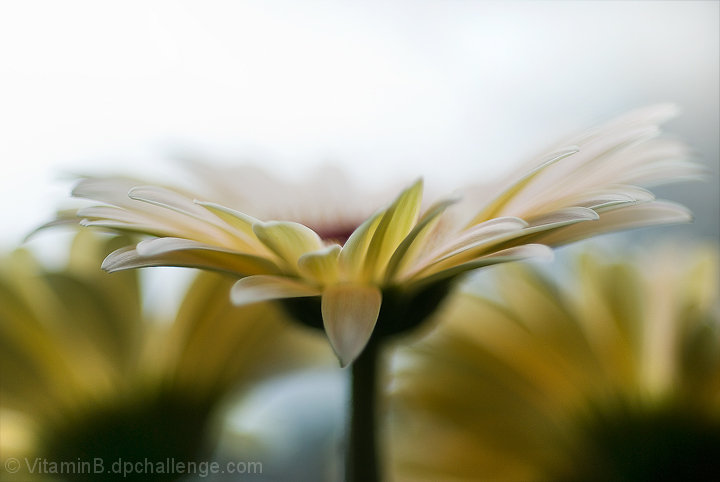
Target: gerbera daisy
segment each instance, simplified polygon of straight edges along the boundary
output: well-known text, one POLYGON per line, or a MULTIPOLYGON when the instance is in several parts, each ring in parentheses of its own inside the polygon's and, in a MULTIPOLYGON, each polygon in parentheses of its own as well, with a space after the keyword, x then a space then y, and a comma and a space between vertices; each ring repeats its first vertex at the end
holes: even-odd
MULTIPOLYGON (((672 107, 658 106, 638 111, 575 139, 576 146, 558 149, 503 187, 483 204, 474 203, 456 211, 474 213, 465 223, 450 209, 459 199, 440 200, 421 210, 423 183, 419 180, 406 189, 389 205, 364 220, 347 236, 325 237, 304 224, 286 220, 261 220, 228 206, 193 198, 165 187, 140 185, 121 179, 82 179, 73 192, 74 196, 104 202, 78 211, 82 224, 148 234, 154 237, 108 255, 102 267, 109 271, 152 266, 185 266, 228 272, 240 279, 231 290, 234 303, 242 304, 271 299, 296 300, 284 303, 296 317, 314 326, 322 325, 342 365, 348 365, 360 354, 374 332, 380 336, 402 332, 418 324, 439 305, 452 282, 465 272, 485 266, 524 258, 550 255, 550 247, 597 234, 637 226, 689 220, 688 210, 671 203, 654 200, 652 194, 637 185, 697 176, 698 167, 687 161, 688 152, 681 143, 657 137, 659 124, 675 113, 672 107)), ((244 179, 237 179, 237 189, 242 192, 244 179)))
POLYGON ((720 472, 718 452, 720 445, 720 316, 717 247, 684 246, 680 252, 676 246, 651 249, 638 258, 615 260, 596 249, 574 259, 572 272, 553 277, 527 264, 506 265, 483 278, 493 289, 469 286, 446 304, 436 329, 414 345, 399 346, 394 358, 391 437, 392 480, 494 480, 498 481, 583 480, 716 480, 720 472))

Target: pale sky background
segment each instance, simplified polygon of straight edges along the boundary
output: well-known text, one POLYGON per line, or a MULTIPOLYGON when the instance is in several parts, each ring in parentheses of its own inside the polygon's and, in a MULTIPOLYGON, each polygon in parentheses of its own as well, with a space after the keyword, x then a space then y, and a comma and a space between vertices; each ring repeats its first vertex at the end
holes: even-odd
POLYGON ((667 197, 690 205, 698 217, 694 230, 703 235, 717 236, 719 2, 577 2, 393 1, 387 2, 302 1, 0 1, 0 157, 3 168, 0 183, 0 249, 14 248, 28 231, 49 218, 68 192, 69 184, 58 180, 64 172, 119 172, 165 178, 168 153, 178 148, 207 153, 228 162, 251 159, 279 172, 297 174, 328 161, 341 163, 362 183, 372 184, 424 175, 428 180, 450 186, 495 177, 514 163, 551 145, 558 139, 630 109, 657 102, 676 102, 683 115, 668 125, 667 131, 688 141, 715 174, 706 184, 660 191, 667 197))

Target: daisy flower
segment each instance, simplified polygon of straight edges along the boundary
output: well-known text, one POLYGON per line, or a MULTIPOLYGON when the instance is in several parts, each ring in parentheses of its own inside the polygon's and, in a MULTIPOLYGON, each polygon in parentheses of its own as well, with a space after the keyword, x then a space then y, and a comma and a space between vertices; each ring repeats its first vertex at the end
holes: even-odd
POLYGON ((717 452, 720 442, 720 312, 717 247, 657 246, 637 257, 614 259, 596 248, 575 258, 570 272, 556 277, 524 263, 498 268, 484 279, 493 289, 467 286, 467 291, 457 293, 439 314, 443 321, 430 334, 413 345, 404 344, 395 353, 391 395, 391 480, 487 480, 506 481, 579 480, 715 480, 720 474, 717 452))
MULTIPOLYGON (((640 184, 697 176, 698 167, 687 161, 688 153, 681 143, 657 137, 659 123, 673 115, 672 107, 660 106, 635 112, 576 139, 577 146, 559 149, 537 162, 536 166, 501 188, 495 196, 481 204, 471 204, 474 215, 462 224, 450 209, 459 199, 439 200, 422 209, 423 184, 421 179, 400 193, 393 202, 366 218, 346 236, 326 237, 303 224, 288 220, 263 220, 211 200, 198 200, 164 187, 135 184, 123 179, 82 179, 72 195, 104 203, 77 211, 84 225, 148 234, 154 237, 107 256, 102 267, 109 272, 151 266, 183 266, 222 271, 240 279, 232 288, 232 300, 238 305, 273 299, 288 300, 284 303, 299 320, 324 329, 343 367, 353 361, 363 350, 374 332, 379 337, 406 331, 423 321, 444 297, 453 281, 461 274, 484 266, 526 258, 550 255, 550 247, 605 232, 637 226, 686 221, 691 217, 684 207, 656 200, 640 184)), ((238 192, 243 190, 244 179, 236 179, 238 192)))
MULTIPOLYGON (((0 379, 2 394, 0 402, 0 451, 4 463, 7 457, 44 457, 54 462, 104 459, 106 471, 115 459, 164 461, 168 457, 190 462, 206 456, 213 443, 212 422, 229 393, 253 388, 257 382, 306 366, 331 363, 334 358, 325 343, 304 332, 275 307, 267 303, 235 308, 226 295, 233 281, 213 273, 201 273, 192 284, 173 320, 151 318, 143 312, 137 273, 132 271, 109 277, 97 268, 104 255, 128 239, 102 239, 85 229, 75 237, 68 266, 60 270, 45 269, 28 251, 18 250, 3 259, 0 269, 0 379)), ((18 480, 31 478, 23 461, 18 480)), ((132 475, 146 481, 144 474, 132 475)), ((93 478, 87 474, 76 477, 93 478)))

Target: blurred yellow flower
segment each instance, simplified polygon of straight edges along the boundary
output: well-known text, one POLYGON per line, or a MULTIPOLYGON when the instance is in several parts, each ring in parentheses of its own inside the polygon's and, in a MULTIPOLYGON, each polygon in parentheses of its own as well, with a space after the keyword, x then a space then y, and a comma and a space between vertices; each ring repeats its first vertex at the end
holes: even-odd
MULTIPOLYGON (((224 271, 241 279, 232 287, 232 299, 238 305, 272 299, 312 298, 310 304, 295 303, 293 312, 311 324, 321 319, 330 342, 342 365, 348 365, 360 354, 374 332, 384 335, 400 332, 419 324, 438 304, 453 281, 462 273, 485 266, 524 258, 550 255, 550 247, 604 232, 637 226, 689 220, 689 212, 676 204, 654 201, 652 194, 636 185, 676 180, 698 175, 698 167, 687 161, 686 147, 677 142, 656 137, 659 124, 675 112, 671 107, 659 106, 635 112, 573 140, 577 146, 557 150, 505 185, 493 197, 453 214, 447 209, 458 202, 454 199, 441 200, 422 210, 423 181, 416 181, 390 204, 363 221, 346 238, 324 239, 321 234, 348 231, 346 227, 317 231, 294 221, 263 221, 218 203, 195 200, 177 191, 157 186, 143 186, 124 179, 83 179, 73 191, 74 196, 106 203, 78 210, 82 224, 148 234, 156 237, 110 254, 102 265, 108 271, 151 266, 184 266, 224 271), (462 213, 473 212, 467 220, 462 213)), ((242 192, 244 179, 237 179, 237 189, 242 192)))
MULTIPOLYGON (((18 250, 4 260, 0 268, 0 380, 2 391, 0 414, 2 457, 44 456, 57 461, 107 459, 165 460, 166 456, 182 461, 197 460, 211 448, 211 423, 221 402, 232 392, 251 389, 255 383, 273 376, 333 359, 325 343, 289 322, 283 312, 265 303, 235 308, 226 295, 234 280, 214 273, 201 273, 192 284, 174 320, 154 320, 143 314, 136 271, 109 277, 97 267, 102 258, 115 247, 128 243, 128 239, 102 238, 86 230, 74 239, 70 260, 66 269, 54 271, 41 266, 27 250, 18 250)), ((22 472, 18 481, 31 476, 22 472)))
POLYGON ((394 360, 391 452, 394 480, 493 480, 497 481, 594 480, 716 480, 720 473, 720 310, 717 248, 672 247, 650 250, 635 261, 613 262, 595 250, 577 258, 573 272, 557 280, 525 264, 509 265, 490 274, 486 280, 496 288, 496 294, 458 293, 438 316, 443 321, 424 340, 400 348, 394 360))

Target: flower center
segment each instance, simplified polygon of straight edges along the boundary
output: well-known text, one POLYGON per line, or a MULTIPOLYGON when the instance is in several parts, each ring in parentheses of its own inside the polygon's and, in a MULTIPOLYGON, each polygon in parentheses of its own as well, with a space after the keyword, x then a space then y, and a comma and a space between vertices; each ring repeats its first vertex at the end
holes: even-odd
POLYGON ((329 241, 336 242, 341 245, 343 245, 357 228, 359 224, 349 222, 341 223, 332 225, 308 226, 318 234, 323 241, 329 241))
MULTIPOLYGON (((450 292, 457 278, 453 278, 428 285, 418 290, 406 291, 399 287, 386 287, 382 293, 382 304, 373 336, 378 339, 409 332, 420 326, 434 314, 450 292)), ((288 298, 281 300, 282 307, 297 321, 312 328, 323 330, 324 326, 321 313, 321 301, 319 297, 310 297, 288 298)))

